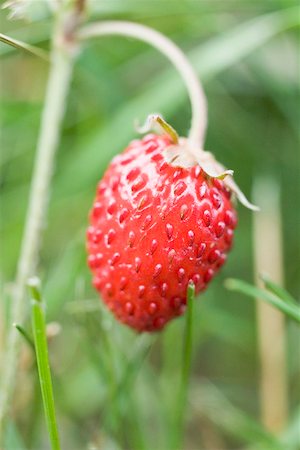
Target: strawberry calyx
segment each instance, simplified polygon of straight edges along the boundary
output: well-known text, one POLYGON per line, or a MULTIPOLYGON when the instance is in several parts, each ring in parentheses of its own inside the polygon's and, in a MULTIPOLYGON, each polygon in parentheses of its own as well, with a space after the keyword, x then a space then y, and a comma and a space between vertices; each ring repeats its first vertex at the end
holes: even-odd
POLYGON ((167 134, 171 140, 172 144, 166 148, 163 152, 166 162, 172 166, 186 168, 192 167, 199 165, 207 177, 219 179, 223 181, 226 186, 246 208, 255 211, 259 211, 259 208, 248 201, 246 197, 234 180, 233 175, 233 170, 227 169, 220 163, 215 158, 213 154, 200 148, 196 148, 194 144, 187 138, 179 137, 175 129, 164 120, 160 114, 151 114, 148 117, 144 125, 136 127, 137 131, 142 134, 153 131, 159 134, 167 134))
POLYGON ((161 115, 157 114, 150 114, 147 118, 143 126, 135 124, 135 128, 138 133, 143 134, 153 131, 159 134, 166 134, 170 137, 172 144, 177 145, 179 144, 179 136, 175 129, 169 124, 165 121, 161 115))

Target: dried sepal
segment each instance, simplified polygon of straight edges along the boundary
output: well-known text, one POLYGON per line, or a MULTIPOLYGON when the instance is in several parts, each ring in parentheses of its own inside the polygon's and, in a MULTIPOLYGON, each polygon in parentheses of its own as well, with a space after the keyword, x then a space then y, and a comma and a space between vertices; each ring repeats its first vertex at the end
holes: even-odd
POLYGON ((179 140, 179 137, 175 129, 171 125, 166 122, 160 114, 152 114, 147 117, 145 124, 141 126, 135 123, 135 128, 139 133, 144 134, 153 131, 157 132, 159 134, 167 134, 171 139, 174 144, 178 144, 179 140))
POLYGON ((242 204, 247 208, 253 211, 258 211, 261 209, 260 208, 248 201, 248 200, 244 194, 234 180, 233 177, 227 177, 224 181, 224 183, 228 189, 232 191, 240 202, 242 204))
POLYGON ((141 133, 146 133, 152 131, 160 132, 167 134, 171 137, 173 144, 166 148, 163 153, 166 161, 171 165, 178 167, 187 168, 199 165, 208 177, 223 180, 225 185, 237 198, 245 207, 254 211, 258 211, 260 209, 248 201, 246 197, 233 179, 233 170, 227 169, 217 161, 212 153, 196 147, 186 138, 179 137, 176 131, 158 114, 153 114, 148 116, 146 123, 142 126, 137 127, 137 130, 141 133))

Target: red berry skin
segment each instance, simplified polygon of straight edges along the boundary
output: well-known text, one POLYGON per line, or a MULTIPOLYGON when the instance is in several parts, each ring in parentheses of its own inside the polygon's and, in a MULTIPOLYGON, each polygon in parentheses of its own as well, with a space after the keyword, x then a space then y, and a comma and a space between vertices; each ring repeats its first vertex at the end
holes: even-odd
POLYGON ((189 281, 193 281, 196 293, 203 291, 225 261, 227 253, 232 245, 233 233, 237 220, 235 211, 222 181, 210 179, 198 166, 187 168, 174 167, 166 162, 162 151, 172 144, 168 136, 159 136, 151 134, 140 140, 133 141, 124 152, 113 159, 98 187, 93 207, 90 213, 90 225, 87 232, 88 263, 94 277, 93 284, 110 310, 114 313, 117 319, 138 331, 156 331, 162 329, 168 321, 184 313, 186 302, 186 294, 189 281))

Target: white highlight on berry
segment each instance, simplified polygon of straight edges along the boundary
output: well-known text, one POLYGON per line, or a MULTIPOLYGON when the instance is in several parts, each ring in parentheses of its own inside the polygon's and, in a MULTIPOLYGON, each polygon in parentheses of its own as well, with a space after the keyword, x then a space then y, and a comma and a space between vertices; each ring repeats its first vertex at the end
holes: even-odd
POLYGON ((199 148, 203 148, 204 141, 207 122, 207 101, 200 81, 194 69, 182 51, 168 38, 159 32, 147 26, 130 22, 122 21, 107 21, 103 22, 96 22, 85 26, 80 29, 78 33, 79 40, 108 35, 118 35, 132 37, 138 39, 147 43, 154 47, 166 56, 172 62, 184 81, 188 92, 191 104, 192 112, 191 126, 189 134, 189 140, 192 146, 199 148))

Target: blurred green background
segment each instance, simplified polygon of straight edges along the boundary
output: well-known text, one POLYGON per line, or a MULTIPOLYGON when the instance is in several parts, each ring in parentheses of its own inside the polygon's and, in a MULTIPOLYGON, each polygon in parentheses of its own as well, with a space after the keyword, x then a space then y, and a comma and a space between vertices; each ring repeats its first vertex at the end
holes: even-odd
MULTIPOLYGON (((59 425, 64 449, 146 449, 169 450, 181 356, 183 318, 173 322, 159 336, 137 335, 118 323, 103 309, 90 283, 91 277, 86 265, 84 237, 88 211, 92 202, 96 185, 112 156, 121 151, 135 135, 133 119, 144 120, 148 113, 161 112, 180 134, 186 135, 190 121, 190 107, 182 81, 165 58, 146 45, 131 39, 108 37, 92 41, 82 49, 76 64, 53 179, 51 196, 41 252, 40 273, 47 302, 47 320, 57 322, 61 328, 60 333, 49 341, 59 425)), ((299 298, 300 261, 299 210, 299 3, 290 0, 254 1, 166 1, 89 1, 88 19, 125 19, 147 24, 169 36, 184 50, 199 74, 208 98, 209 122, 206 145, 225 166, 234 169, 237 182, 249 198, 256 176, 271 177, 280 189, 285 286, 294 296, 299 298)), ((197 300, 194 310, 193 368, 191 380, 185 448, 210 450, 233 449, 279 449, 296 450, 300 445, 299 377, 300 373, 299 332, 295 325, 288 323, 286 345, 289 419, 284 430, 277 436, 265 429, 260 418, 259 395, 260 376, 255 303, 224 288, 223 281, 230 276, 253 282, 252 213, 239 205, 239 219, 234 248, 225 267, 206 292, 197 300)), ((46 62, 1 43, 1 258, 2 324, 1 345, 3 349, 11 285, 15 275, 21 241, 48 69, 46 62)), ((32 353, 24 346, 18 374, 18 384, 7 439, 7 449, 47 449, 47 438, 32 353)), ((31 20, 8 21, 5 9, 0 12, 1 32, 48 50, 52 19, 46 6, 38 0, 27 10, 31 20)))

